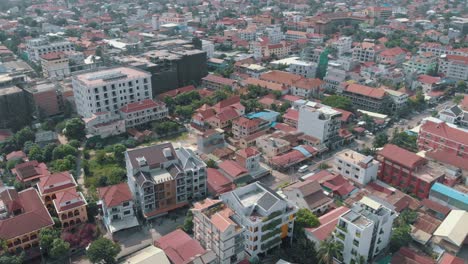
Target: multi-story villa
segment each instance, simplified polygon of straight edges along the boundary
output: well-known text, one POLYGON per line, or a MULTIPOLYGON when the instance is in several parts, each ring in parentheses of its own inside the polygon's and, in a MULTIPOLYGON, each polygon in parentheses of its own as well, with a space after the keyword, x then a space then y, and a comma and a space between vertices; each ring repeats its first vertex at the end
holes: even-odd
POLYGON ((28 59, 35 61, 40 61, 42 55, 45 55, 50 53, 61 52, 67 52, 75 50, 74 46, 71 42, 67 41, 61 41, 51 42, 46 38, 35 38, 27 40, 26 45, 26 50, 28 55, 28 59))
POLYGON ((283 238, 292 237, 295 214, 298 208, 291 204, 276 193, 263 185, 259 182, 255 182, 250 184, 236 189, 230 192, 222 194, 219 198, 236 214, 232 216, 233 220, 244 228, 245 250, 249 256, 256 256, 269 250, 281 244, 283 238))
POLYGON ((342 263, 354 263, 359 260, 361 256, 365 258, 366 263, 370 261, 387 247, 391 236, 393 222, 397 215, 392 206, 374 198, 365 196, 358 202, 354 204, 351 210, 341 216, 336 227, 334 235, 334 240, 343 245, 343 250, 341 253, 342 263))
POLYGON ((206 249, 212 250, 216 254, 218 263, 221 264, 235 264, 245 259, 244 246, 244 239, 243 234, 244 230, 243 226, 236 222, 234 218, 235 213, 220 200, 213 200, 208 198, 200 202, 195 203, 192 210, 194 217, 193 221, 194 223, 194 233, 195 239, 199 241, 202 246, 206 249))
POLYGON ((207 176, 206 171, 206 164, 196 156, 192 150, 183 148, 174 149, 171 143, 166 143, 142 148, 130 150, 125 153, 128 183, 138 208, 142 213, 145 218, 151 218, 166 214, 170 211, 188 204, 190 200, 202 198, 206 195, 207 186, 206 181, 207 176))
POLYGON ((350 149, 346 149, 336 154, 335 153, 334 169, 342 175, 355 181, 362 185, 365 185, 371 181, 376 180, 379 166, 379 162, 371 156, 366 156, 350 149))

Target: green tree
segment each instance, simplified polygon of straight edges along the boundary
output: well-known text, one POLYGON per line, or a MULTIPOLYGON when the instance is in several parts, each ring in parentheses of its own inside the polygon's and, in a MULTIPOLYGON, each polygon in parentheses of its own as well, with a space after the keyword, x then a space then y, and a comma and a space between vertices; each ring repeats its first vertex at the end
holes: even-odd
POLYGON ((19 255, 2 254, 0 257, 0 264, 22 264, 24 259, 24 252, 19 255))
POLYGON ((84 138, 86 134, 85 129, 85 125, 83 121, 79 118, 74 118, 70 119, 65 123, 64 134, 69 140, 74 139, 80 140, 80 139, 84 138))
POLYGON ((87 252, 87 256, 92 263, 99 263, 110 264, 117 263, 116 258, 118 254, 119 254, 121 250, 120 245, 115 243, 108 239, 102 237, 92 242, 87 252))
POLYGON ((303 233, 304 232, 304 228, 309 228, 316 227, 320 225, 320 223, 317 217, 310 210, 303 208, 302 208, 297 211, 295 220, 294 225, 294 231, 299 233, 303 233))
POLYGON ((405 132, 401 132, 394 135, 391 140, 391 143, 405 149, 413 152, 417 152, 418 151, 417 140, 417 136, 409 134, 405 132))
POLYGON ((37 145, 33 145, 29 150, 28 156, 30 160, 36 160, 39 162, 43 162, 44 160, 43 150, 37 145))
POLYGON ((206 162, 207 167, 210 168, 217 168, 218 166, 216 162, 214 160, 210 159, 206 162))
POLYGON ((459 81, 456 86, 456 91, 458 92, 465 93, 467 89, 467 83, 464 81, 459 81))
POLYGON ((53 154, 54 149, 58 146, 57 145, 53 143, 51 143, 47 145, 43 148, 43 157, 45 162, 48 162, 52 160, 53 154))
POLYGON ((113 147, 113 151, 114 157, 118 163, 123 163, 124 161, 126 148, 125 145, 121 144, 115 144, 113 147))
POLYGON ((52 156, 53 160, 62 159, 69 155, 74 156, 76 156, 78 152, 78 150, 72 146, 67 144, 63 144, 56 147, 52 152, 52 156))
POLYGON ((57 238, 53 240, 49 254, 52 258, 57 259, 63 258, 64 257, 68 255, 70 247, 70 244, 59 238, 57 238))
POLYGON ((411 233, 411 229, 410 225, 404 225, 400 226, 393 229, 390 241, 390 251, 393 252, 397 252, 401 247, 408 246, 412 239, 410 233, 411 233))
POLYGON ((457 95, 453 98, 453 102, 456 104, 458 104, 464 99, 464 95, 457 95))
POLYGON ((321 242, 317 253, 319 262, 319 264, 332 264, 334 263, 333 259, 335 258, 340 259, 341 257, 342 252, 343 248, 343 244, 337 242, 332 239, 328 239, 321 242))
POLYGON ((15 134, 14 139, 15 142, 18 148, 22 148, 23 147, 25 142, 29 141, 34 142, 35 138, 35 134, 33 130, 29 127, 24 127, 15 134))
POLYGON ((183 229, 186 233, 191 234, 193 233, 193 225, 194 227, 193 220, 193 212, 190 210, 189 210, 186 215, 186 217, 184 221, 183 228, 183 229))
POLYGON ((382 147, 386 144, 388 143, 388 135, 386 133, 382 132, 376 135, 373 142, 373 146, 374 148, 378 148, 382 147))
POLYGON ((319 164, 318 167, 318 168, 322 170, 325 170, 331 167, 327 164, 328 163, 323 162, 319 164))
POLYGON ((352 109, 352 101, 348 98, 342 96, 336 95, 331 95, 329 96, 328 96, 323 100, 322 101, 323 104, 333 107, 349 111, 353 110, 352 109))
POLYGON ((39 241, 40 245, 44 251, 49 252, 50 249, 52 248, 54 240, 60 238, 60 230, 56 229, 49 228, 47 229, 42 229, 39 234, 39 241))

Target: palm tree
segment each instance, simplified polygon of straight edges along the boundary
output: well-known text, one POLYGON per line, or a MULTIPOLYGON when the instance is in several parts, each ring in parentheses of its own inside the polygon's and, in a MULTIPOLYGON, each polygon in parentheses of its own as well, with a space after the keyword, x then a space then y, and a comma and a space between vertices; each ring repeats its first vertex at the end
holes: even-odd
POLYGON ((322 241, 319 248, 318 253, 318 259, 320 264, 333 264, 333 261, 334 257, 338 257, 341 253, 343 249, 343 245, 340 243, 338 243, 332 239, 327 239, 329 240, 322 241))

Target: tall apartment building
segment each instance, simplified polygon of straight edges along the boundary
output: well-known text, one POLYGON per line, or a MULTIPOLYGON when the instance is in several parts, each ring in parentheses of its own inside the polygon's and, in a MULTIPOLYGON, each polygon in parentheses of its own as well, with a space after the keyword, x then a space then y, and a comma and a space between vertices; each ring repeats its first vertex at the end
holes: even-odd
POLYGON ((368 42, 362 42, 355 46, 352 51, 352 55, 353 59, 362 62, 374 61, 379 53, 383 50, 383 46, 368 42))
POLYGON ((421 157, 416 154, 392 144, 387 144, 378 154, 377 158, 381 163, 378 174, 378 178, 383 181, 413 194, 422 199, 427 198, 431 187, 435 182, 439 182, 443 180, 445 173, 443 167, 428 162, 425 158, 421 157))
POLYGON ((383 88, 374 88, 363 85, 357 84, 346 84, 342 91, 342 95, 352 100, 354 106, 359 109, 371 111, 378 112, 382 111, 383 107, 384 99, 388 96, 383 88))
POLYGON ((332 46, 336 48, 339 56, 343 55, 345 53, 351 52, 352 50, 352 41, 353 43, 352 37, 346 36, 342 36, 337 40, 332 43, 332 46))
POLYGON ((72 79, 72 83, 76 106, 78 114, 84 117, 91 117, 93 114, 101 112, 113 112, 117 115, 122 107, 128 104, 141 101, 145 99, 152 99, 151 82, 151 74, 142 70, 126 67, 119 67, 104 70, 76 75, 72 79))
POLYGON ((59 89, 54 83, 50 82, 41 82, 29 87, 25 88, 25 92, 26 96, 29 100, 30 105, 32 106, 34 115, 40 117, 46 117, 56 115, 62 112, 61 108, 62 104, 59 94, 59 89))
POLYGON ((323 79, 324 83, 324 89, 328 91, 337 91, 342 82, 344 82, 346 79, 347 74, 340 63, 334 62, 330 62, 329 61, 326 75, 323 79))
POLYGON ((70 75, 70 71, 69 60, 65 54, 61 52, 55 52, 46 54, 40 56, 41 60, 42 73, 45 78, 51 78, 62 79, 70 75))
POLYGON ((31 118, 28 104, 25 96, 24 91, 16 86, 9 86, 11 87, 0 88, 0 128, 12 128, 19 129, 28 123, 31 118))
POLYGON ((335 156, 334 165, 334 169, 342 175, 355 181, 362 185, 365 185, 370 182, 377 179, 377 174, 379 166, 379 162, 371 156, 366 156, 350 149, 346 149, 334 155, 335 156))
POLYGON ((439 73, 443 73, 447 78, 458 80, 462 80, 464 81, 468 80, 468 56, 454 55, 443 55, 439 60, 439 70, 438 68, 439 73))
POLYGON ((145 218, 153 218, 165 214, 170 211, 188 204, 191 200, 202 198, 206 195, 207 186, 206 181, 207 176, 206 171, 206 164, 196 156, 194 152, 188 149, 182 148, 174 149, 171 143, 165 143, 132 150, 125 152, 128 183, 139 210, 141 210, 145 218))
POLYGON ((259 182, 255 182, 250 184, 236 189, 230 192, 222 194, 219 198, 236 214, 232 216, 233 220, 244 228, 244 240, 245 250, 248 255, 252 257, 265 252, 280 245, 283 238, 292 237, 296 210, 298 208, 291 204, 276 193, 263 185, 259 182))
POLYGON ((59 52, 73 51, 75 50, 74 46, 71 42, 67 41, 63 41, 51 42, 46 38, 40 37, 42 38, 36 38, 27 40, 26 45, 26 51, 30 60, 36 61, 40 61, 42 55, 59 52))
POLYGON ((342 258, 342 262, 347 264, 357 262, 362 255, 367 263, 371 263, 369 262, 386 248, 390 240, 393 222, 397 216, 397 214, 392 206, 374 198, 365 196, 358 202, 354 204, 351 210, 341 216, 338 221, 334 234, 334 240, 343 245, 342 258))
POLYGON ((330 107, 316 104, 306 104, 299 107, 298 131, 302 132, 307 135, 312 136, 320 140, 321 143, 330 147, 334 147, 338 143, 339 139, 339 130, 341 126, 341 119, 342 113, 337 111, 330 107))
POLYGON ((213 200, 208 198, 200 202, 195 203, 192 211, 194 216, 193 221, 194 225, 193 230, 195 239, 206 249, 215 252, 217 259, 217 263, 222 264, 235 264, 245 259, 244 246, 244 239, 243 235, 244 231, 244 227, 237 222, 234 218, 235 214, 233 210, 228 207, 220 200, 213 200))

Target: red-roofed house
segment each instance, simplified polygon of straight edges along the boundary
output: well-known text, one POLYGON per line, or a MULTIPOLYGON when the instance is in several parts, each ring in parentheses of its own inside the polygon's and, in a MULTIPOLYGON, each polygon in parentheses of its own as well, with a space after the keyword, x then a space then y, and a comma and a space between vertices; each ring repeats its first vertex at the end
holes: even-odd
POLYGON ((219 170, 212 168, 208 168, 207 171, 207 184, 208 192, 215 197, 217 197, 223 193, 231 191, 235 189, 236 187, 232 180, 225 176, 219 170))
POLYGON ((43 229, 50 228, 54 225, 54 221, 43 203, 36 189, 31 188, 18 192, 13 189, 4 189, 0 194, 0 198, 1 202, 0 211, 3 216, 0 220, 0 239, 5 242, 8 252, 14 254, 22 250, 39 250, 39 232, 43 229))
POLYGON ((168 109, 164 102, 157 102, 150 99, 146 99, 141 101, 128 104, 124 106, 120 109, 120 113, 121 117, 125 120, 125 127, 129 128, 137 126, 148 123, 153 121, 162 119, 168 116, 168 109))
POLYGON ((164 101, 165 97, 175 97, 178 95, 192 91, 196 90, 195 89, 195 86, 191 85, 187 86, 168 91, 157 96, 159 100, 164 101))
POLYGON ((73 188, 74 189, 68 189, 61 192, 56 193, 56 199, 53 199, 53 203, 57 214, 59 218, 63 228, 72 228, 76 225, 87 222, 88 218, 86 209, 87 203, 82 193, 77 191, 73 188))
POLYGON ((305 208, 309 210, 316 215, 320 215, 328 211, 329 207, 333 203, 333 199, 327 196, 324 192, 320 184, 316 181, 309 181, 300 181, 290 185, 282 189, 283 193, 287 199, 300 208, 305 208))
POLYGON ((285 113, 283 116, 283 122, 288 125, 292 127, 297 128, 298 124, 299 116, 299 111, 295 109, 291 108, 289 108, 285 113))
POLYGON ((202 129, 206 128, 208 124, 211 128, 224 128, 229 126, 230 122, 237 118, 245 113, 245 108, 240 102, 240 96, 233 96, 219 102, 213 106, 204 105, 197 109, 192 118, 192 124, 202 129))
POLYGON ((213 90, 218 90, 223 88, 224 87, 228 87, 233 90, 237 89, 239 85, 237 81, 232 79, 230 79, 215 75, 209 73, 206 77, 202 78, 202 85, 207 88, 213 90))
POLYGON ((98 188, 99 199, 99 203, 101 206, 103 214, 103 221, 108 231, 112 233, 125 229, 137 226, 139 225, 138 221, 135 215, 133 197, 131 192, 127 183, 119 183, 121 184, 112 185, 100 188, 98 188))
POLYGON ((40 56, 41 60, 41 65, 43 76, 46 78, 61 78, 66 77, 70 75, 69 58, 62 52, 53 52, 51 53, 47 53, 40 56))
POLYGON ((431 186, 436 182, 439 182, 443 180, 445 173, 441 168, 433 168, 429 166, 427 160, 409 151, 392 144, 387 144, 378 154, 378 159, 381 163, 378 174, 378 178, 383 181, 406 190, 412 193, 422 199, 428 197, 431 186))
POLYGON ((341 206, 319 217, 320 226, 313 228, 306 228, 305 231, 307 238, 315 243, 317 249, 320 244, 320 242, 325 240, 329 238, 332 233, 335 229, 338 222, 340 216, 348 212, 349 208, 341 206))
POLYGON ((239 139, 247 137, 260 131, 265 130, 269 128, 269 122, 266 120, 258 118, 254 118, 250 119, 242 116, 232 122, 232 132, 235 139, 239 139))
POLYGON ((16 175, 16 179, 20 182, 26 187, 30 187, 35 185, 39 181, 41 177, 44 177, 51 174, 49 173, 46 163, 40 163, 36 161, 30 161, 25 163, 17 164, 12 170, 12 174, 16 175))
POLYGON ((37 188, 41 197, 41 198, 48 209, 50 210, 54 209, 53 200, 57 198, 58 193, 68 190, 74 189, 78 186, 76 182, 72 175, 68 172, 57 172, 59 173, 54 173, 40 178, 39 182, 37 184, 37 188))
POLYGON ((411 249, 406 247, 402 247, 397 253, 393 255, 390 263, 393 264, 436 264, 436 261, 434 260, 430 257, 420 253, 419 254, 411 249))
POLYGON ((6 155, 6 159, 7 161, 18 160, 22 160, 27 161, 27 155, 22 151, 13 151, 6 155))
POLYGON ((283 154, 276 155, 270 159, 270 164, 274 167, 278 169, 284 169, 288 168, 293 165, 297 164, 306 160, 309 158, 313 157, 319 152, 314 147, 306 145, 301 145, 294 148, 290 151, 283 154))
POLYGON ((466 262, 461 258, 457 257, 447 252, 446 251, 440 259, 438 264, 463 264, 466 262))
POLYGON ((198 241, 190 237, 190 236, 180 229, 178 229, 170 233, 157 239, 154 244, 156 247, 161 248, 169 259, 171 263, 176 264, 186 264, 205 263, 210 264, 215 260, 215 255, 211 252, 206 250, 202 247, 198 241), (195 259, 202 256, 209 257, 205 262, 194 262, 195 259))
POLYGON ((379 54, 377 56, 377 62, 383 64, 393 65, 393 66, 402 64, 405 60, 407 51, 399 47, 395 47, 393 48, 387 49, 383 51, 379 54))
POLYGON ((250 176, 248 170, 235 161, 231 160, 226 160, 218 164, 219 170, 230 180, 234 182, 243 182, 250 179, 250 176))
POLYGON ((260 167, 260 160, 261 152, 259 151, 254 147, 246 147, 248 148, 238 150, 236 153, 236 160, 238 164, 239 164, 250 172, 258 170, 260 167))
POLYGON ((352 100, 354 106, 360 109, 367 110, 375 112, 379 112, 382 110, 384 99, 387 95, 384 89, 380 88, 373 88, 368 86, 357 84, 345 84, 342 95, 352 100))

